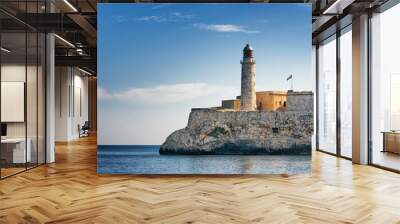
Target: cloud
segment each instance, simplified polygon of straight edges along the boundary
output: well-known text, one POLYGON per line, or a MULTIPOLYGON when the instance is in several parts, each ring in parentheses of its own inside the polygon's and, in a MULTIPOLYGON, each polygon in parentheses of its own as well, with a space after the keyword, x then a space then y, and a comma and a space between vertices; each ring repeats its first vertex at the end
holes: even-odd
POLYGON ((178 12, 172 12, 170 13, 169 13, 165 16, 156 16, 154 15, 141 17, 134 20, 139 21, 144 21, 161 22, 177 22, 189 20, 194 18, 194 15, 189 14, 185 14, 178 12))
POLYGON ((158 22, 162 22, 166 21, 166 19, 158 16, 144 16, 146 17, 142 17, 135 19, 138 21, 151 21, 158 22))
POLYGON ((197 29, 212 31, 216 32, 231 33, 238 32, 252 34, 260 33, 260 31, 256 30, 249 30, 242 26, 230 24, 206 24, 198 23, 193 25, 195 26, 193 27, 199 28, 197 29))
POLYGON ((109 92, 109 91, 101 87, 98 87, 97 94, 98 94, 98 98, 101 99, 112 99, 112 95, 109 92))
POLYGON ((224 95, 229 95, 234 97, 237 89, 230 87, 206 84, 207 83, 181 83, 183 84, 162 85, 158 85, 153 87, 145 88, 138 88, 136 87, 117 92, 110 92, 103 88, 99 87, 98 91, 98 95, 100 100, 107 100, 127 102, 154 105, 159 105, 176 103, 188 101, 201 97, 209 95, 216 94, 224 93, 224 95))
POLYGON ((170 17, 172 17, 182 19, 190 19, 194 18, 194 15, 189 14, 185 14, 178 12, 172 12, 171 14, 170 12, 170 17))

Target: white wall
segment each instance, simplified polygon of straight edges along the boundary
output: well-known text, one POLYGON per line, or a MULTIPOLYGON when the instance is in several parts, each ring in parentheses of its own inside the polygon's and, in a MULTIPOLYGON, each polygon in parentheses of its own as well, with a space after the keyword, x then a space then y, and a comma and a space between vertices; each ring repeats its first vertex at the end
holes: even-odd
MULTIPOLYGON (((27 118, 19 122, 5 122, 7 125, 7 138, 24 138, 26 135, 29 140, 31 150, 32 160, 35 163, 37 158, 39 163, 44 163, 45 138, 44 140, 45 133, 44 126, 45 128, 44 102, 45 98, 44 93, 45 93, 44 86, 44 76, 41 65, 39 67, 18 63, 6 63, 1 66, 1 82, 22 82, 26 84, 26 107, 23 101, 24 105, 18 109, 23 111, 7 111, 10 110, 16 110, 16 108, 4 107, 1 108, 2 112, 21 113, 26 113, 27 118)), ((24 90, 20 90, 20 94, 24 94, 24 90)), ((3 98, 8 96, 2 95, 3 98)))
POLYGON ((72 96, 74 100, 74 107, 72 108, 71 131, 72 138, 79 138, 78 125, 82 125, 86 122, 84 121, 88 121, 88 78, 89 77, 85 76, 84 77, 79 74, 81 74, 80 72, 77 76, 75 72, 74 79, 74 84, 73 82, 74 88, 74 96, 72 96))
POLYGON ((70 69, 67 67, 56 67, 55 70, 55 141, 67 141, 69 137, 68 135, 69 131, 68 116, 69 118, 69 97, 70 73, 70 69))
MULTIPOLYGON (((26 68, 24 63, 24 65, 14 64, 9 64, 5 65, 1 65, 1 81, 18 81, 25 82, 26 68)), ((25 122, 7 122, 7 137, 25 137, 25 129, 26 125, 25 122)), ((27 70, 31 70, 33 68, 28 66, 27 70)), ((2 108, 3 111, 7 108, 2 108)))
MULTIPOLYGON (((32 66, 28 66, 16 64, 6 64, 1 66, 1 81, 4 82, 14 82, 14 81, 26 83, 26 71, 29 74, 36 74, 36 67, 32 66)), ((7 137, 25 137, 25 130, 26 122, 7 122, 7 137)), ((28 90, 27 97, 36 97, 36 90, 30 89, 26 89, 28 90), (32 92, 28 91, 32 90, 32 92)), ((31 117, 32 113, 28 113, 28 121, 30 122, 34 120, 36 124, 36 114, 34 114, 34 118, 31 117)), ((33 125, 28 125, 28 128, 33 127, 33 125)), ((36 105, 29 105, 35 107, 36 109, 36 105)), ((33 100, 26 99, 30 102, 33 100)), ((2 108, 2 110, 6 110, 6 108, 2 108)), ((33 84, 36 85, 36 82, 33 84)), ((36 127, 33 128, 36 129, 36 127)), ((29 132, 28 135, 29 138, 29 132)))
POLYGON ((67 141, 79 138, 78 125, 83 125, 88 119, 88 77, 75 68, 69 67, 56 67, 55 97, 55 141, 67 141))

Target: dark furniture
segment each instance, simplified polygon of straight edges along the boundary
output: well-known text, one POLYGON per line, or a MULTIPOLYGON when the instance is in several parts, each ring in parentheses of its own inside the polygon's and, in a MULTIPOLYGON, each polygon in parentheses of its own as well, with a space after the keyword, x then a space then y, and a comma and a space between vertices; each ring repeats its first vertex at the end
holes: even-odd
POLYGON ((82 126, 78 125, 79 137, 79 138, 84 137, 85 137, 89 136, 89 132, 90 128, 89 121, 85 121, 85 122, 82 126))
POLYGON ((1 136, 7 136, 7 124, 5 123, 1 123, 1 136))
POLYGON ((380 133, 384 134, 383 135, 383 148, 382 152, 389 152, 393 153, 400 154, 400 131, 384 131, 380 133))

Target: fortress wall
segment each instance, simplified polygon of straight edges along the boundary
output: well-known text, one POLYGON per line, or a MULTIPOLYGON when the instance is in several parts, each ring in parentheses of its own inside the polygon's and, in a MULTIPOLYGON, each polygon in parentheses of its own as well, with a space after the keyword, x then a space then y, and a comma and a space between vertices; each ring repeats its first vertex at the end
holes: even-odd
POLYGON ((309 91, 304 91, 296 92, 288 91, 287 104, 287 110, 290 111, 313 111, 314 103, 314 97, 313 92, 309 91))
POLYGON ((231 111, 211 109, 203 109, 192 109, 186 128, 178 130, 171 134, 166 141, 161 147, 161 152, 166 153, 201 154, 252 154, 256 153, 269 154, 296 154, 311 155, 311 138, 313 131, 313 111, 281 111, 277 112, 259 111, 231 111))
POLYGON ((231 137, 234 139, 274 139, 278 141, 286 140, 291 138, 295 141, 304 144, 311 144, 311 138, 313 131, 313 115, 312 111, 281 111, 277 112, 259 111, 221 111, 209 109, 199 109, 191 112, 188 123, 187 128, 200 133, 209 133, 216 127, 222 127, 231 133, 231 137))

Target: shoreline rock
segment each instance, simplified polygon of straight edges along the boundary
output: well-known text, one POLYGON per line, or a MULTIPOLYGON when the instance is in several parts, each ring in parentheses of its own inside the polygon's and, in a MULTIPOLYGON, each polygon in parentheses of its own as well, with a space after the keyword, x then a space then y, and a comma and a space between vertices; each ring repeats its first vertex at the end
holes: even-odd
POLYGON ((160 154, 210 155, 311 155, 311 138, 313 131, 313 112, 312 107, 305 110, 292 110, 271 112, 265 111, 238 111, 211 109, 192 109, 187 126, 183 129, 178 130, 172 133, 161 146, 159 150, 160 154))
POLYGON ((186 155, 311 155, 311 145, 295 145, 289 148, 283 149, 277 149, 249 147, 236 144, 237 143, 225 143, 220 147, 215 148, 211 151, 207 151, 196 149, 179 148, 171 149, 161 147, 159 151, 160 154, 169 155, 167 154, 173 155, 177 154, 186 155))

